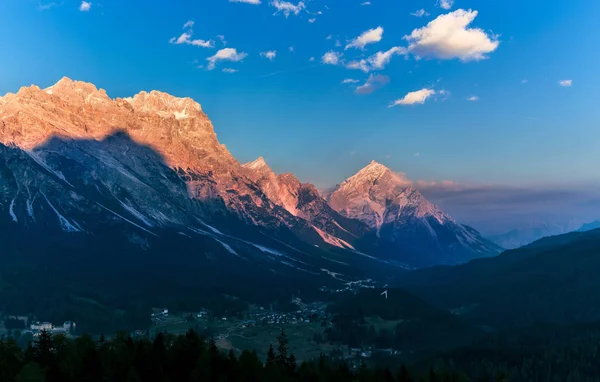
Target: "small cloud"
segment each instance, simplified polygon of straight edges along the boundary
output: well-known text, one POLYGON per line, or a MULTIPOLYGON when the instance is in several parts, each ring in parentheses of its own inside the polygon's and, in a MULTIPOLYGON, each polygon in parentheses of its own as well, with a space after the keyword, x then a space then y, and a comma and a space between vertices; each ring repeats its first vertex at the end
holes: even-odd
POLYGON ((83 12, 88 12, 91 10, 92 4, 91 2, 83 1, 82 1, 80 5, 79 10, 83 12))
POLYGON ((366 82, 362 85, 357 87, 355 91, 356 94, 369 94, 380 88, 384 86, 390 82, 390 77, 383 75, 370 75, 366 82))
POLYGON ((193 20, 190 20, 186 22, 183 26, 184 29, 190 28, 194 28, 193 27, 195 23, 193 20))
POLYGON ((473 101, 474 102, 479 100, 479 97, 477 96, 472 96, 470 97, 469 97, 465 100, 469 101, 473 101))
POLYGON ((353 48, 364 49, 365 46, 369 44, 376 43, 382 40, 382 37, 384 30, 380 25, 379 27, 366 31, 346 45, 345 49, 353 48))
POLYGON ((390 104, 389 107, 392 107, 400 105, 405 105, 424 104, 427 99, 436 94, 436 90, 430 89, 425 88, 417 91, 410 92, 401 99, 399 99, 390 104))
POLYGON ((371 5, 371 2, 370 1, 366 1, 362 3, 361 2, 361 6, 366 6, 371 5))
POLYGON ((440 59, 452 59, 457 58, 465 62, 469 61, 487 59, 487 54, 496 50, 500 43, 497 35, 490 34, 489 36, 480 28, 467 28, 478 15, 477 11, 459 9, 453 12, 439 16, 423 27, 413 30, 411 34, 403 37, 410 43, 408 48, 417 58, 424 57, 432 57, 440 59))
POLYGON ((418 152, 414 153, 415 158, 416 157, 419 157, 421 155, 419 154, 421 153, 418 152))
POLYGON ((213 70, 219 61, 225 61, 238 62, 243 60, 247 55, 247 54, 243 52, 239 52, 239 54, 235 48, 224 48, 219 50, 216 54, 206 59, 209 63, 207 69, 209 70, 213 70))
POLYGON ((338 65, 340 61, 342 54, 337 52, 331 51, 329 51, 322 56, 321 61, 324 64, 334 65, 338 65))
POLYGON ((291 46, 288 48, 289 52, 293 53, 295 52, 295 48, 292 46, 291 46))
POLYGON ((328 35, 326 38, 326 40, 330 40, 334 37, 332 35, 328 35))
POLYGON ((184 33, 177 38, 173 37, 169 42, 172 44, 180 45, 183 44, 201 47, 208 48, 214 48, 214 41, 211 40, 191 39, 192 35, 192 30, 184 33))
POLYGON ((565 87, 571 87, 572 85, 572 80, 561 80, 558 82, 560 86, 565 87))
POLYGON ((526 79, 524 79, 520 82, 523 84, 528 83, 528 80, 526 79))
POLYGON ((416 11, 415 12, 410 14, 411 15, 417 17, 429 16, 430 14, 423 9, 420 9, 416 11))
POLYGON ((238 3, 245 3, 250 4, 257 5, 261 4, 261 1, 259 0, 229 0, 229 2, 238 3))
POLYGON ((307 21, 312 24, 313 23, 316 21, 316 18, 312 18, 307 21))
POLYGON ((349 79, 345 79, 340 83, 345 84, 354 84, 359 82, 360 81, 355 79, 351 79, 347 78, 349 79))
POLYGON ((315 61, 315 57, 310 57, 309 60, 310 62, 314 62, 315 61))
POLYGON ((276 55, 276 51, 274 49, 273 51, 269 51, 263 52, 260 53, 260 56, 264 57, 272 61, 275 59, 276 55))
POLYGON ((374 54, 366 59, 356 60, 349 62, 346 66, 346 68, 351 69, 355 69, 360 70, 367 73, 373 70, 379 70, 384 69, 394 55, 399 55, 406 54, 409 52, 403 47, 393 47, 386 51, 381 51, 374 54))
POLYGON ((439 7, 443 9, 447 10, 451 9, 454 4, 454 0, 439 0, 438 3, 439 7))
POLYGON ((49 10, 49 9, 63 5, 61 4, 63 3, 59 4, 55 2, 49 2, 51 3, 43 4, 39 3, 37 9, 41 11, 49 10))
POLYGON ((226 73, 230 73, 230 74, 238 72, 238 70, 237 69, 229 68, 226 68, 222 69, 222 72, 226 73))
POLYGON ((225 36, 223 35, 217 35, 217 37, 221 42, 224 45, 228 44, 227 43, 226 39, 225 41, 225 36))
POLYGON ((277 9, 274 15, 281 13, 287 18, 292 14, 297 16, 300 12, 306 8, 305 2, 301 1, 296 4, 290 2, 277 0, 273 0, 270 4, 277 9))

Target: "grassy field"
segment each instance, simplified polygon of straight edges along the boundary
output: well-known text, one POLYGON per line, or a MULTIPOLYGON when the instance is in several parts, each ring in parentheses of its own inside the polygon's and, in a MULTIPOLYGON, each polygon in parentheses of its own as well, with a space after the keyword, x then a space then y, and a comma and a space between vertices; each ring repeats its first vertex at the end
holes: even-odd
POLYGON ((291 324, 262 326, 251 328, 246 328, 242 330, 233 332, 227 337, 228 342, 234 349, 241 350, 246 349, 255 350, 261 358, 265 359, 270 344, 277 348, 277 337, 283 328, 289 340, 289 347, 299 361, 318 358, 321 353, 328 354, 334 347, 328 344, 318 344, 313 341, 313 334, 322 332, 322 328, 320 324, 303 323, 301 324, 291 324))

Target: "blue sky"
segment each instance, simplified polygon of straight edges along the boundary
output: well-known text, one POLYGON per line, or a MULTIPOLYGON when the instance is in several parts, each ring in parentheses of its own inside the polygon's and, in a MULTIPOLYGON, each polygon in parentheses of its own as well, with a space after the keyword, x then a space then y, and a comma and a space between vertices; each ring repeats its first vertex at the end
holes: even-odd
POLYGON ((337 183, 375 159, 415 180, 451 180, 461 184, 573 188, 598 181, 600 157, 600 109, 596 105, 600 91, 600 52, 594 39, 600 32, 596 17, 600 12, 600 2, 591 0, 574 1, 520 0, 491 1, 455 0, 451 6, 431 0, 371 0, 368 6, 361 0, 274 1, 261 0, 259 5, 223 0, 92 0, 88 6, 76 0, 4 0, 0 2, 0 95, 26 85, 48 86, 64 76, 95 83, 113 97, 130 96, 142 90, 158 89, 197 100, 212 120, 219 138, 242 163, 263 155, 276 172, 293 172, 301 179, 322 187, 337 183), (351 63, 397 47, 391 59, 368 73, 347 68, 351 63), (370 94, 357 94, 357 86, 364 85, 371 74, 380 81, 370 94), (223 51, 239 61, 216 61, 211 71, 209 58, 227 47, 236 51, 223 51), (407 94, 423 90, 436 92, 420 103, 407 94), (325 53, 341 54, 336 65, 323 63, 325 53), (455 32, 449 37, 435 37, 449 28, 455 32), (353 40, 368 30, 375 30, 361 40, 353 40), (276 57, 266 58, 268 51, 276 51, 276 57), (558 84, 569 79, 571 87, 558 84), (423 9, 421 17, 410 14, 423 9), (348 78, 359 82, 342 84, 348 78), (461 24, 470 14, 472 21, 461 24), (398 106, 388 106, 405 98, 398 106))

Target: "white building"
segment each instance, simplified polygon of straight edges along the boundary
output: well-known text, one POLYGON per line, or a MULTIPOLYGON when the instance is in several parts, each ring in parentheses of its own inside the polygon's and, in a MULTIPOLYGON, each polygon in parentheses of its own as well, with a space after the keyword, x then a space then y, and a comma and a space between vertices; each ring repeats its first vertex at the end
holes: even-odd
POLYGON ((39 330, 37 331, 46 330, 52 330, 54 326, 53 327, 52 323, 46 322, 36 322, 30 325, 30 327, 31 330, 39 330))

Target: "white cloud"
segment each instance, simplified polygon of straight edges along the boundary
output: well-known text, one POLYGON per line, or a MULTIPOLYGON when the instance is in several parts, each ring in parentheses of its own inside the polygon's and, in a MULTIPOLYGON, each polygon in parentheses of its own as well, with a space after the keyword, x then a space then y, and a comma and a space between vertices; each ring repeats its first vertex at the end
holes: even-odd
POLYGON ((447 10, 451 9, 454 4, 454 0, 439 0, 438 3, 439 6, 443 9, 447 10))
POLYGON ((269 51, 263 52, 260 53, 260 56, 264 57, 272 61, 273 60, 274 60, 276 56, 276 52, 274 49, 273 51, 269 51))
POLYGON ((183 26, 184 29, 189 28, 193 28, 193 27, 195 23, 193 20, 190 20, 186 22, 183 26))
POLYGON ((340 83, 345 84, 352 84, 357 83, 360 81, 355 79, 351 79, 347 78, 349 79, 345 79, 340 83))
POLYGON ((374 54, 366 59, 357 60, 349 62, 346 66, 349 69, 354 69, 361 70, 366 73, 373 70, 379 70, 384 69, 394 55, 400 55, 408 53, 407 49, 403 47, 393 47, 386 51, 380 51, 374 54))
POLYGON ((487 58, 486 54, 495 51, 500 43, 494 35, 488 36, 483 30, 476 28, 466 28, 479 15, 477 11, 459 9, 453 12, 439 16, 424 27, 413 30, 411 34, 403 38, 409 41, 409 49, 416 57, 425 57, 429 56, 441 59, 451 59, 458 58, 463 61, 479 60, 487 58))
POLYGON ((425 88, 420 90, 408 93, 401 99, 396 100, 388 106, 391 107, 401 105, 405 105, 424 104, 427 99, 436 94, 436 90, 425 88))
POLYGON ((230 73, 230 74, 238 72, 238 70, 237 69, 229 68, 226 68, 222 69, 222 72, 226 73, 230 73))
POLYGON ((417 17, 429 16, 430 14, 423 9, 420 9, 416 11, 415 12, 410 14, 411 15, 417 17))
POLYGON ((390 82, 390 77, 383 75, 370 75, 365 84, 361 85, 356 88, 356 94, 369 94, 380 88, 384 86, 390 82))
POLYGON ((361 6, 364 6, 371 5, 371 2, 370 1, 366 1, 362 3, 361 2, 361 6))
POLYGON ((326 38, 326 40, 330 40, 334 37, 332 35, 328 35, 326 38))
POLYGON ((312 18, 307 21, 312 24, 313 23, 316 21, 316 18, 312 18))
POLYGON ((469 97, 465 100, 469 101, 473 101, 474 102, 479 100, 479 97, 477 96, 472 96, 470 97, 469 97))
POLYGON ((337 65, 340 61, 342 54, 337 52, 331 51, 329 51, 322 56, 321 61, 322 63, 327 64, 333 65, 337 65))
POLYGON ((571 87, 572 85, 572 80, 561 80, 558 82, 560 86, 565 87, 571 87))
POLYGON ((256 5, 261 4, 261 1, 259 0, 229 0, 229 2, 240 3, 244 3, 256 5))
POLYGON ((379 27, 366 31, 346 45, 345 49, 353 48, 363 49, 366 45, 374 43, 381 41, 384 30, 380 25, 379 27))
POLYGON ((39 3, 37 9, 41 11, 48 10, 54 7, 57 7, 63 4, 58 4, 55 2, 49 2, 51 3, 43 4, 39 3))
POLYGON ((524 84, 529 82, 528 81, 527 79, 526 79, 524 79, 520 82, 524 84))
POLYGON ((225 41, 225 36, 223 35, 217 35, 217 38, 221 41, 223 45, 226 45, 227 43, 226 39, 225 41))
POLYGON ((80 5, 79 10, 83 12, 89 12, 92 6, 92 2, 82 1, 80 5))
POLYGON ((270 4, 278 10, 274 14, 283 13, 286 18, 291 14, 295 15, 297 16, 300 12, 306 8, 305 2, 301 1, 296 4, 290 2, 277 0, 273 0, 270 4))
POLYGON ((315 57, 310 57, 309 60, 310 62, 314 62, 315 61, 315 57))
POLYGON ((209 57, 206 59, 209 63, 207 69, 212 71, 215 67, 217 62, 222 61, 226 61, 237 62, 242 60, 248 55, 243 52, 239 52, 239 54, 235 48, 223 48, 217 52, 214 56, 209 57))
POLYGON ((211 40, 191 39, 192 35, 191 29, 188 33, 187 31, 177 38, 173 37, 169 43, 178 45, 183 44, 201 47, 208 48, 214 48, 214 41, 211 40))
POLYGON ((293 53, 295 50, 296 49, 292 46, 291 45, 288 49, 290 53, 291 51, 293 53))

